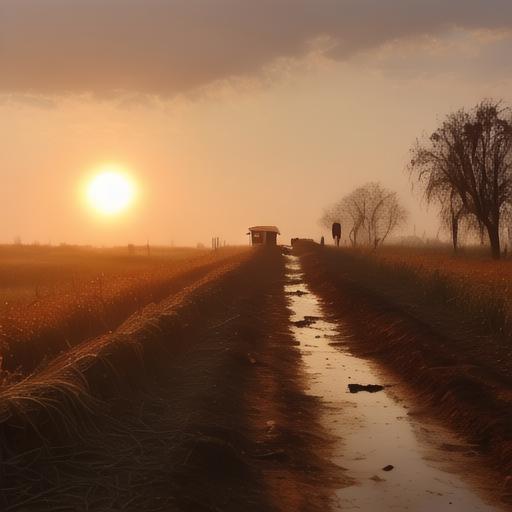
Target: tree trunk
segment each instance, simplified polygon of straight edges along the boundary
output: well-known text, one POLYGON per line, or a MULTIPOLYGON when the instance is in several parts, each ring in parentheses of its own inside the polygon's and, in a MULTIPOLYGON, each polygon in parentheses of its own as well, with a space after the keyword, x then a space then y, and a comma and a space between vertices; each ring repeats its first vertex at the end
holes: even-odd
POLYGON ((452 215, 452 240, 454 253, 457 253, 458 249, 458 221, 456 217, 452 215))
POLYGON ((499 225, 490 224, 487 227, 491 248, 491 252, 493 259, 500 259, 501 255, 500 244, 499 229, 499 225))
POLYGON ((353 230, 353 247, 356 247, 357 245, 357 239, 359 228, 360 227, 354 227, 353 230))

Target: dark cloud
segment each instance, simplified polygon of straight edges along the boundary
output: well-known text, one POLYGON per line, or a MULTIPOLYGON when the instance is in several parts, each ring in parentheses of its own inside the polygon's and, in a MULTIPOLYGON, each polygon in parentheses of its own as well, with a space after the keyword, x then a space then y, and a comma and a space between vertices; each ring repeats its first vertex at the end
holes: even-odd
POLYGON ((393 40, 419 35, 440 33, 455 27, 466 29, 512 29, 512 2, 506 0, 197 0, 0 0, 0 91, 6 93, 43 94, 84 93, 107 95, 122 91, 168 96, 189 91, 222 79, 253 74, 278 57, 299 57, 307 52, 311 41, 320 37, 329 37, 336 45, 329 50, 330 57, 340 59, 393 40))

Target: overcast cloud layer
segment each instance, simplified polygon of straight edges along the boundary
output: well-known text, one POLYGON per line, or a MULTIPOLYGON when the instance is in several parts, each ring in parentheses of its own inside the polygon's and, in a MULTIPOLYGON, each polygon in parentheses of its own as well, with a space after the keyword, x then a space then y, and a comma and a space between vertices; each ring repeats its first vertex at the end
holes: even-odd
POLYGON ((494 31, 512 29, 512 1, 503 0, 185 0, 0 0, 0 92, 45 94, 84 93, 107 95, 122 91, 170 96, 195 89, 226 78, 251 75, 280 57, 299 57, 310 51, 312 42, 320 38, 332 40, 328 56, 342 60, 364 50, 405 38, 441 34, 455 28, 466 30, 484 29, 494 31))

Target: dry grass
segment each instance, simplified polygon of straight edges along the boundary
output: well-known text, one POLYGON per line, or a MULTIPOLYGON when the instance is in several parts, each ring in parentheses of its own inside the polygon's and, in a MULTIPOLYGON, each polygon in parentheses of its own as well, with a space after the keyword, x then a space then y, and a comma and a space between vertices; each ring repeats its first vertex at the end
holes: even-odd
POLYGON ((512 262, 507 260, 495 262, 484 256, 478 251, 470 252, 454 257, 447 248, 421 248, 386 247, 373 254, 365 254, 351 250, 324 250, 323 264, 329 267, 335 279, 341 279, 375 298, 379 303, 403 312, 429 326, 450 340, 451 349, 466 353, 469 358, 508 379, 512 371, 512 302, 510 283, 512 276, 512 262))
POLYGON ((512 261, 507 259, 496 261, 489 258, 487 254, 477 250, 463 252, 457 256, 452 253, 451 249, 445 248, 428 248, 384 247, 376 255, 378 260, 394 266, 405 266, 420 273, 433 275, 440 274, 461 286, 474 288, 479 293, 486 292, 495 296, 502 296, 512 301, 512 261))
POLYGON ((209 254, 209 251, 192 249, 169 249, 163 248, 153 249, 149 258, 145 252, 145 248, 137 248, 133 254, 129 253, 127 248, 118 248, 100 249, 66 246, 59 247, 39 246, 0 246, 0 310, 4 311, 22 304, 29 304, 54 295, 79 293, 86 287, 95 288, 96 293, 100 292, 99 286, 101 279, 123 278, 128 279, 136 275, 209 254))
MULTIPOLYGON (((156 473, 160 480, 164 461, 176 460, 176 452, 196 442, 197 434, 180 432, 166 424, 161 411, 166 408, 172 411, 171 420, 178 415, 167 400, 155 393, 147 393, 146 388, 163 391, 157 380, 168 377, 170 354, 179 353, 180 334, 185 327, 192 332, 199 323, 191 321, 191 315, 200 315, 211 292, 224 276, 244 261, 244 255, 240 255, 212 270, 179 293, 156 305, 150 305, 129 319, 114 333, 77 346, 52 361, 45 369, 9 386, 4 386, 0 395, 0 436, 3 465, 2 475, 9 484, 0 496, 1 510, 18 510, 22 505, 37 510, 65 510, 114 509, 120 501, 124 507, 133 506, 138 510, 171 510, 176 498, 171 491, 163 503, 157 493, 143 493, 144 484, 139 474, 156 473), (120 420, 112 410, 113 403, 131 406, 135 394, 138 403, 120 420), (52 472, 39 469, 45 463, 51 466, 52 472), (118 481, 119 473, 127 476, 128 480, 118 481), (76 503, 76 508, 62 504, 76 503), (125 401, 119 395, 130 397, 125 401), (152 368, 147 374, 147 365, 152 368)), ((219 310, 226 314, 220 301, 216 301, 219 310)), ((147 487, 152 492, 154 481, 150 480, 147 487)), ((186 458, 182 452, 178 461, 186 458)), ((164 469, 165 477, 172 473, 164 469)))
POLYGON ((463 315, 477 320, 489 334, 508 340, 512 337, 512 261, 506 259, 496 262, 478 250, 467 251, 455 256, 449 249, 437 248, 428 248, 419 249, 395 247, 386 247, 374 257, 384 269, 401 280, 417 286, 418 293, 428 302, 440 304, 453 303, 463 315))
MULTIPOLYGON (((222 291, 223 277, 231 273, 248 260, 251 253, 238 249, 206 256, 207 261, 213 261, 201 277, 196 278, 177 293, 156 304, 150 304, 128 318, 115 332, 80 344, 61 354, 40 370, 16 382, 3 386, 0 391, 0 454, 2 458, 0 504, 1 510, 107 510, 131 508, 150 511, 175 510, 178 477, 184 469, 180 465, 191 448, 201 440, 196 431, 182 432, 183 419, 172 404, 177 390, 172 384, 164 397, 162 383, 168 379, 174 382, 170 370, 174 357, 183 350, 182 339, 184 331, 193 336, 197 328, 212 332, 212 328, 198 321, 211 307, 224 316, 231 313, 215 294, 222 291), (156 481, 166 491, 154 491, 156 481), (121 409, 127 409, 121 419, 118 415, 121 409), (168 468, 173 460, 178 467, 168 468), (177 472, 176 483, 170 479, 177 472), (162 410, 168 413, 163 419, 162 410)), ((228 325, 234 317, 230 317, 219 325, 228 325)), ((187 375, 193 384, 197 376, 187 375)), ((180 489, 184 495, 188 489, 180 489)))
POLYGON ((214 252, 194 249, 153 249, 149 257, 143 249, 130 255, 127 249, 98 249, 67 247, 19 247, 0 246, 0 334, 3 378, 13 378, 33 370, 39 365, 63 350, 84 340, 113 330, 128 316, 150 302, 158 301, 214 266, 240 252, 241 248, 229 248, 214 252))

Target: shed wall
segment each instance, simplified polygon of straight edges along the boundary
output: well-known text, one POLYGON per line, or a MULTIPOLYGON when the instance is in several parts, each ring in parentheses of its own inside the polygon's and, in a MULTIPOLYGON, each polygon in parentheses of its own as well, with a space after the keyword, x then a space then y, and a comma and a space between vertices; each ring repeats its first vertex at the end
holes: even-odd
POLYGON ((251 237, 252 245, 277 245, 277 233, 273 232, 259 231, 251 231, 251 237))

